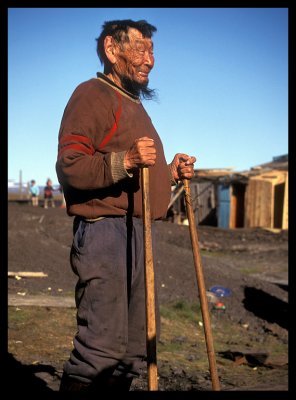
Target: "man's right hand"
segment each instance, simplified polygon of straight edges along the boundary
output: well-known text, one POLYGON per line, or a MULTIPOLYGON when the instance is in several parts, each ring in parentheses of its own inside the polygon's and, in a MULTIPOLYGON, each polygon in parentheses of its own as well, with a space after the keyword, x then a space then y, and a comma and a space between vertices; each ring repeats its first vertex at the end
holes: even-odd
POLYGON ((127 171, 132 170, 136 168, 140 168, 144 166, 154 166, 156 158, 156 150, 154 144, 154 140, 150 138, 146 137, 141 137, 143 138, 136 139, 131 147, 126 153, 124 159, 124 166, 127 171))

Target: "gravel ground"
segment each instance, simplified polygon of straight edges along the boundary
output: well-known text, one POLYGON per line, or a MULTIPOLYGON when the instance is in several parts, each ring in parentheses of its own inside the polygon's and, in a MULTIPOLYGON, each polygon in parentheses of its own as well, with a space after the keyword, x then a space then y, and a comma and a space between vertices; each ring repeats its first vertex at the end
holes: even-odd
MULTIPOLYGON (((226 230, 213 227, 199 226, 198 231, 205 285, 208 292, 214 286, 221 286, 230 290, 231 295, 223 300, 226 307, 224 314, 227 319, 235 324, 247 325, 254 335, 275 335, 282 341, 288 342, 288 231, 275 232, 262 229, 246 229, 226 230)), ((68 299, 72 296, 76 280, 69 265, 69 254, 72 237, 72 220, 63 208, 45 209, 41 207, 33 207, 26 203, 11 202, 8 206, 8 270, 14 272, 26 271, 47 273, 47 278, 18 279, 8 278, 8 298, 23 298, 30 295, 51 296, 68 299)), ((185 300, 193 303, 199 299, 188 226, 174 224, 165 221, 156 223, 155 264, 155 270, 159 300, 161 304, 185 300)), ((201 376, 199 384, 191 385, 190 376, 184 376, 184 372, 173 370, 161 379, 170 383, 171 390, 210 390, 208 376, 201 376)), ((287 390, 287 372, 273 373, 272 381, 260 383, 259 391, 270 390, 271 383, 274 390, 287 390)), ((134 390, 144 390, 142 381, 134 383, 134 390)), ((251 390, 256 390, 256 386, 250 384, 251 390)), ((230 391, 231 385, 224 384, 230 391)), ((14 360, 13 365, 18 362, 14 360)))

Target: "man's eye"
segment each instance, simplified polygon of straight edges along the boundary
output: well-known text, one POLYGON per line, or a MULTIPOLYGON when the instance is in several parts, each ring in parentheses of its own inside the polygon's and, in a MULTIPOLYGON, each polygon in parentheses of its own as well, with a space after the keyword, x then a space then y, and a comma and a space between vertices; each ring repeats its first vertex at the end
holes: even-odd
POLYGON ((153 49, 149 49, 143 46, 139 46, 135 48, 134 47, 134 51, 139 55, 143 57, 146 51, 148 52, 150 56, 153 56, 154 52, 153 54, 153 49))

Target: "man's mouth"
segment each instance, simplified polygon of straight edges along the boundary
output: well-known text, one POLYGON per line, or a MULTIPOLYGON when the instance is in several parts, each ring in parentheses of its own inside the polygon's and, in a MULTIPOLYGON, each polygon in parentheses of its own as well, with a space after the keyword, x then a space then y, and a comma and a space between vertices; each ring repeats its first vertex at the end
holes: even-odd
POLYGON ((148 79, 146 78, 148 78, 148 74, 150 73, 147 72, 139 71, 138 75, 142 78, 148 79))

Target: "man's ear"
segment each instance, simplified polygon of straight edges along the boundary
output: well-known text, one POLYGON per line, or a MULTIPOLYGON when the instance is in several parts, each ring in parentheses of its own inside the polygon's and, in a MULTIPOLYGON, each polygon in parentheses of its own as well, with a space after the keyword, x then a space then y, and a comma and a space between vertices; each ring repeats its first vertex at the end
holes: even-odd
POLYGON ((104 40, 104 48, 106 56, 111 64, 115 64, 117 60, 116 55, 116 49, 113 37, 111 36, 106 36, 104 40))

